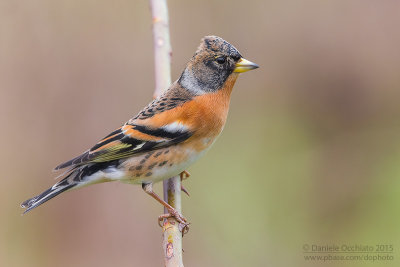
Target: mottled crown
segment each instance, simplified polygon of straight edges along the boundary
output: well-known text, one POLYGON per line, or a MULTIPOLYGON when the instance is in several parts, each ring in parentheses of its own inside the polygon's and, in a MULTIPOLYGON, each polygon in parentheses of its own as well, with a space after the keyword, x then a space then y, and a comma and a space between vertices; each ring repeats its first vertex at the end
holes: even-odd
POLYGON ((219 52, 233 58, 234 59, 240 59, 241 56, 238 50, 232 45, 228 42, 221 38, 217 36, 205 36, 201 41, 200 45, 197 50, 195 54, 206 51, 219 52))
POLYGON ((232 45, 220 37, 214 36, 205 36, 202 40, 194 55, 188 63, 186 67, 178 81, 182 86, 191 92, 197 94, 197 95, 218 90, 222 88, 229 75, 233 73, 237 62, 240 60, 241 56, 237 49, 232 45))

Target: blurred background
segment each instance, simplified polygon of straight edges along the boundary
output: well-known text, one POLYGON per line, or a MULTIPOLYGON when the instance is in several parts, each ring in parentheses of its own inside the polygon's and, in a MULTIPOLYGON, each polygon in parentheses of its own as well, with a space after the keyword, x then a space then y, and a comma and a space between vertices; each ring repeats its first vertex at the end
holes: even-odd
MULTIPOLYGON (((177 79, 203 36, 213 34, 221 36, 236 46, 244 57, 259 64, 261 69, 241 75, 234 89, 228 121, 223 134, 208 154, 188 170, 192 176, 184 184, 191 194, 190 198, 183 195, 183 214, 192 222, 190 233, 184 237, 184 266, 367 266, 399 266, 400 244, 400 122, 400 60, 400 1, 347 0, 261 1, 210 1, 169 1, 171 36, 173 51, 173 80, 177 79), (394 245, 393 261, 338 261, 314 262, 304 260, 304 245, 394 245)), ((101 184, 63 194, 23 217, 19 204, 52 185, 56 174, 51 172, 54 166, 81 153, 135 114, 151 100, 154 86, 151 19, 148 1, 2 0, 0 4, 0 155, 1 163, 0 212, 0 266, 162 266, 161 235, 156 219, 163 209, 139 187, 116 183, 101 184)), ((160 183, 155 189, 161 193, 160 183)))

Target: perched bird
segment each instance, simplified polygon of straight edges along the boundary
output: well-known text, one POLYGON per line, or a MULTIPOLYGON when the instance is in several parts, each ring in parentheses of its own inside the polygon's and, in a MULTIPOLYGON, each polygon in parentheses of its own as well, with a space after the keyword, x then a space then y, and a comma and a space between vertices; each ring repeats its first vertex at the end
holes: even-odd
POLYGON ((218 36, 206 36, 201 41, 200 45, 180 76, 164 93, 154 100, 134 117, 79 156, 57 166, 55 170, 67 169, 62 175, 63 179, 42 193, 22 203, 21 207, 26 208, 24 214, 63 192, 96 183, 112 181, 119 181, 141 185, 146 192, 166 207, 169 213, 167 216, 173 216, 181 223, 186 223, 186 219, 173 208, 154 193, 152 189, 152 183, 175 176, 181 173, 207 151, 220 134, 226 121, 229 107, 231 92, 239 73, 258 68, 256 64, 244 59, 235 47, 218 36))

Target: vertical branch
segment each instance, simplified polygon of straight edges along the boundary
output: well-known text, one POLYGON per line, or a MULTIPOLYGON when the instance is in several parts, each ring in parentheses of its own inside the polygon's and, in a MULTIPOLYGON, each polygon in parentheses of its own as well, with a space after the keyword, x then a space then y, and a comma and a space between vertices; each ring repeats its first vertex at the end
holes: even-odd
POLYGON ((154 97, 158 96, 171 85, 171 67, 170 69, 172 51, 170 42, 169 31, 169 23, 167 3, 166 0, 150 0, 151 4, 152 17, 153 23, 153 42, 154 48, 155 70, 155 86, 154 97))
MULTIPOLYGON (((183 267, 183 258, 182 235, 181 230, 177 221, 173 218, 169 218, 164 220, 163 227, 163 242, 162 246, 164 250, 164 261, 166 267, 183 267)), ((181 213, 181 181, 179 176, 177 176, 163 181, 164 199, 179 212, 181 213)), ((167 212, 165 208, 163 209, 167 212)))
MULTIPOLYGON (((167 2, 166 0, 150 0, 152 13, 153 25, 154 59, 155 57, 155 88, 154 97, 158 96, 171 85, 171 71, 170 69, 172 51, 171 49, 169 33, 169 24, 167 2)), ((164 263, 166 267, 174 266, 175 267, 183 267, 182 252, 182 235, 180 231, 178 222, 173 218, 167 218, 163 224, 163 235, 162 246, 164 253, 164 263)), ((168 203, 178 211, 181 212, 181 182, 179 177, 173 177, 163 182, 164 198, 168 203)), ((164 213, 168 212, 165 208, 164 213)))

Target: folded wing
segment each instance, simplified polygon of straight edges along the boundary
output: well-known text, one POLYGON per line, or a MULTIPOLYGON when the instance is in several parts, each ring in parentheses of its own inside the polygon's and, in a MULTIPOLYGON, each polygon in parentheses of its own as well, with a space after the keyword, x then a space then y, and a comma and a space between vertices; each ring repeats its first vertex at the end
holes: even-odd
POLYGON ((189 138, 192 134, 185 125, 183 125, 177 122, 174 122, 157 128, 154 128, 144 125, 129 123, 124 124, 124 125, 111 133, 100 141, 94 146, 79 156, 57 166, 55 170, 62 169, 68 167, 74 167, 90 163, 97 163, 111 161, 126 158, 141 153, 177 144, 182 142, 189 138))

